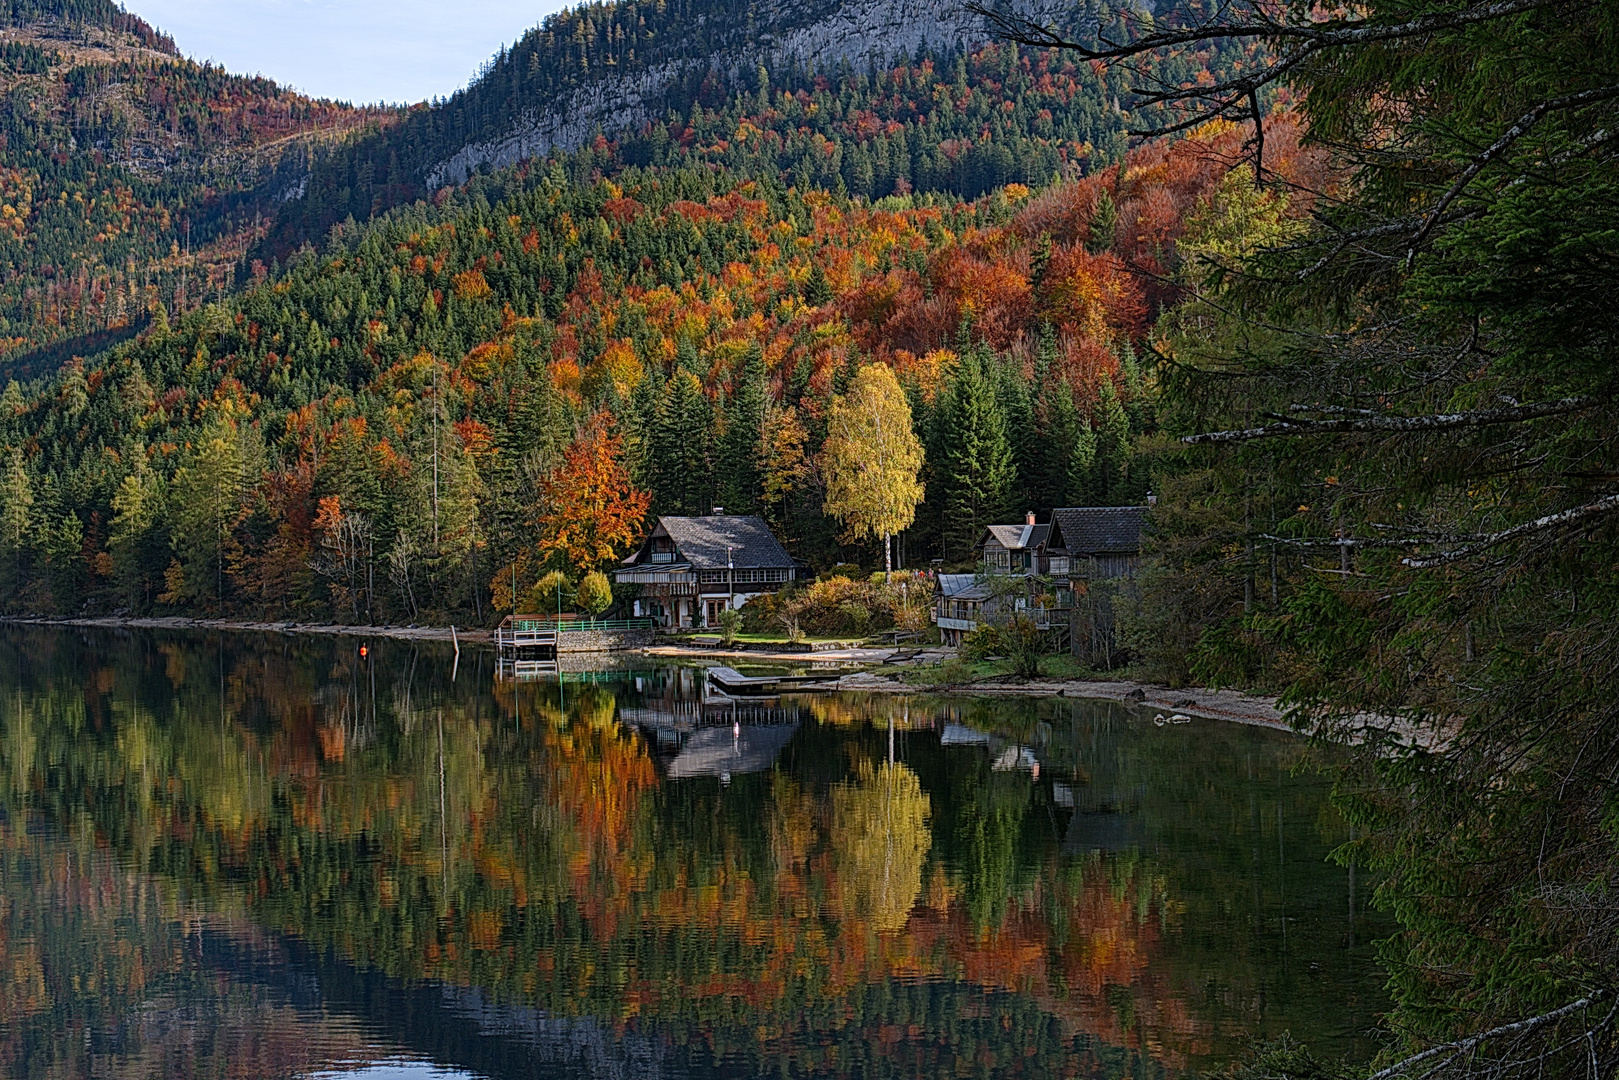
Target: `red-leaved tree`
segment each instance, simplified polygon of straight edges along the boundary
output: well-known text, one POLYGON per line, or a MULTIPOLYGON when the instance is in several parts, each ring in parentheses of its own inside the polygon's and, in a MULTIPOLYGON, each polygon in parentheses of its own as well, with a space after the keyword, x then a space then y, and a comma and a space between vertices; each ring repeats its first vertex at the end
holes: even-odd
POLYGON ((635 488, 622 462, 622 441, 610 430, 608 414, 604 411, 594 414, 584 430, 567 449, 560 465, 548 474, 542 484, 543 498, 538 549, 543 562, 582 574, 597 570, 616 558, 618 552, 639 538, 650 501, 650 494, 635 488))

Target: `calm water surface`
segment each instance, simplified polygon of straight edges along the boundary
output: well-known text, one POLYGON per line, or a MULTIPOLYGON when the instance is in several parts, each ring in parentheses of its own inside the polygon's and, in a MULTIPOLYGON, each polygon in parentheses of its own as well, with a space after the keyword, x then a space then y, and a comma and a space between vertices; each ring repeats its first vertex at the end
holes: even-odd
POLYGON ((1362 910, 1367 884, 1325 856, 1348 835, 1293 737, 1209 721, 1167 726, 1111 702, 819 696, 742 705, 707 699, 692 669, 655 667, 512 684, 494 679, 490 656, 392 642, 8 628, 0 631, 0 1073, 18 1077, 343 1076, 388 1077, 1164 1077, 1203 1074, 1233 1059, 1254 1036, 1289 1031, 1324 1054, 1362 1054, 1385 999, 1370 943, 1386 926, 1362 910))

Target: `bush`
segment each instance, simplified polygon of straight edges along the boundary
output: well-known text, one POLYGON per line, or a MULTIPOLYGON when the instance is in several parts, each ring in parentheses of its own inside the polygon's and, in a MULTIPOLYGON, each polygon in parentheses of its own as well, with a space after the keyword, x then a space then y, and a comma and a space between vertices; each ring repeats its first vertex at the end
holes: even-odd
POLYGON ((964 660, 979 661, 996 656, 1003 657, 1010 663, 1013 674, 1025 677, 1037 677, 1040 673, 1040 662, 1046 651, 1046 638, 1033 619, 1023 614, 1017 614, 1003 624, 981 624, 965 637, 958 653, 964 660))
POLYGON ((926 583, 914 574, 896 573, 892 583, 831 575, 775 593, 760 594, 742 607, 744 627, 754 633, 780 633, 786 628, 790 636, 794 625, 803 633, 819 637, 860 636, 895 627, 921 632, 926 629, 929 598, 926 583))
POLYGON ((723 643, 727 645, 734 644, 743 620, 742 613, 735 609, 728 608, 719 613, 717 620, 723 643))
POLYGON ((613 602, 611 586, 605 574, 596 570, 586 575, 580 583, 577 592, 577 605, 594 617, 609 608, 613 602))
POLYGON ((958 651, 959 657, 971 661, 982 661, 994 656, 1002 655, 1004 651, 1001 641, 1000 627, 986 623, 981 623, 964 637, 958 651))
POLYGON ((522 614, 555 614, 559 609, 566 610, 573 606, 575 598, 572 584, 566 575, 560 571, 553 570, 544 575, 523 596, 522 614))

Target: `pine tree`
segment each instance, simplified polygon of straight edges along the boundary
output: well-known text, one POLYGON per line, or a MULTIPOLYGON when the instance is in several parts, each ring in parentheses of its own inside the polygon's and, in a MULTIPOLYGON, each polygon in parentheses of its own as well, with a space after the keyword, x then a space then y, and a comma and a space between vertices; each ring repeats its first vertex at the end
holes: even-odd
POLYGON ((656 413, 650 448, 652 485, 655 512, 659 514, 696 515, 707 513, 712 505, 713 480, 710 456, 711 410, 696 377, 682 368, 668 382, 656 413))
POLYGON ((939 470, 943 534, 947 560, 967 561, 982 530, 1006 516, 1008 499, 1016 472, 1003 418, 990 382, 985 376, 977 349, 965 354, 940 411, 938 432, 942 453, 939 470))
POLYGON ((1080 461, 1087 470, 1094 455, 1094 440, 1088 440, 1089 432, 1075 406, 1072 389, 1066 378, 1042 384, 1035 409, 1039 456, 1028 485, 1036 505, 1043 509, 1077 504, 1074 496, 1073 477, 1080 461))
POLYGON ((766 404, 765 369, 762 351, 756 342, 748 351, 735 395, 725 404, 723 434, 718 445, 715 480, 720 502, 729 512, 751 514, 759 512, 761 497, 760 450, 761 432, 766 404))
POLYGON ((1126 505, 1134 501, 1129 487, 1130 461, 1132 453, 1129 418, 1110 379, 1101 382, 1095 417, 1092 426, 1095 441, 1094 462, 1090 470, 1090 505, 1109 506, 1126 505))
POLYGON ((23 577, 25 555, 32 536, 35 500, 32 482, 20 452, 13 450, 0 485, 0 555, 4 555, 4 564, 11 579, 9 593, 15 595, 23 577))

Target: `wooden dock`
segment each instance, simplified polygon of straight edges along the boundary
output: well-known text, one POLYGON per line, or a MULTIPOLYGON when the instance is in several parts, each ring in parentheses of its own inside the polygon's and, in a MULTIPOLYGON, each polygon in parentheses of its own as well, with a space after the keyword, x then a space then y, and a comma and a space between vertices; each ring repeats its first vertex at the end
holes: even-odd
POLYGON ((707 676, 719 689, 728 694, 745 696, 778 694, 784 692, 803 692, 815 690, 832 689, 836 684, 837 675, 784 675, 746 676, 729 667, 715 666, 707 669, 707 676))
POLYGON ((556 653, 558 626, 557 620, 534 616, 507 616, 495 631, 494 640, 498 657, 509 660, 532 659, 545 654, 554 658, 556 653))

